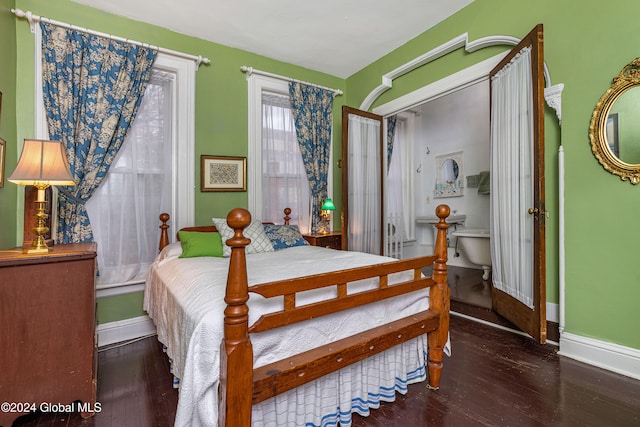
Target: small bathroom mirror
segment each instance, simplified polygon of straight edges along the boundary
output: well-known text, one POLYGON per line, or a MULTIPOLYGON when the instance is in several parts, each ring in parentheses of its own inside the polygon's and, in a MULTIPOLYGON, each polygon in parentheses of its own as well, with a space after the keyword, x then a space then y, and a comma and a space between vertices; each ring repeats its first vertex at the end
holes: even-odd
POLYGON ((434 198, 463 196, 463 173, 462 152, 457 152, 448 154, 442 155, 436 157, 436 180, 434 192, 434 198))

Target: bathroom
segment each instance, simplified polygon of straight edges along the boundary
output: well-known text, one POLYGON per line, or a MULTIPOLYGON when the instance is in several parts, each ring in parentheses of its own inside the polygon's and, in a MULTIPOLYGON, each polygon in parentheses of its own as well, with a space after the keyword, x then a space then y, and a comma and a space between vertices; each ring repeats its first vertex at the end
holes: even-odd
POLYGON ((490 197, 487 183, 490 173, 489 83, 488 79, 402 112, 400 117, 407 118, 407 132, 414 132, 406 140, 413 140, 414 232, 415 239, 404 243, 403 258, 432 253, 435 230, 432 224, 436 206, 444 203, 450 205, 452 222, 448 235, 449 247, 449 266, 475 269, 481 277, 484 273, 482 266, 471 263, 453 232, 465 229, 489 229, 490 219, 490 197), (444 175, 450 174, 452 161, 456 164, 457 184, 442 184, 452 179, 444 175))

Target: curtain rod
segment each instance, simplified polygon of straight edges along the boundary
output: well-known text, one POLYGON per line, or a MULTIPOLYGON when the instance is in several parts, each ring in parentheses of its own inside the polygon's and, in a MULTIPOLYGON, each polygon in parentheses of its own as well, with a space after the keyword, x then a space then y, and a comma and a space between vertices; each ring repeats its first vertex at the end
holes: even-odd
POLYGON ((326 87, 311 83, 301 81, 297 80, 287 77, 263 71, 257 70, 251 67, 245 66, 241 66, 241 71, 247 74, 249 78, 252 74, 256 74, 281 80, 292 82, 296 81, 302 83, 315 87, 321 88, 330 91, 334 92, 335 97, 343 94, 343 91, 338 89, 334 89, 326 87))
POLYGON ((26 18, 28 21, 33 34, 35 31, 35 23, 40 22, 45 22, 56 26, 81 32, 88 34, 143 47, 157 50, 159 52, 185 59, 196 61, 196 70, 202 63, 210 65, 210 59, 205 57, 193 55, 181 52, 163 48, 153 45, 132 40, 96 31, 66 23, 35 15, 30 11, 25 12, 20 9, 11 9, 11 12, 19 18, 26 18))

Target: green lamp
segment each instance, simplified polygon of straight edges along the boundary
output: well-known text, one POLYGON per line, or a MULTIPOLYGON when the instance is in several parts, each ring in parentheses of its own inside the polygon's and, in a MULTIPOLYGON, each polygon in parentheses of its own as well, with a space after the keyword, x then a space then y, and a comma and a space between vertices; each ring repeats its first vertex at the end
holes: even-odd
POLYGON ((335 211, 335 206, 330 198, 326 199, 321 208, 321 214, 323 225, 321 232, 321 234, 329 234, 328 226, 331 216, 331 211, 335 211))

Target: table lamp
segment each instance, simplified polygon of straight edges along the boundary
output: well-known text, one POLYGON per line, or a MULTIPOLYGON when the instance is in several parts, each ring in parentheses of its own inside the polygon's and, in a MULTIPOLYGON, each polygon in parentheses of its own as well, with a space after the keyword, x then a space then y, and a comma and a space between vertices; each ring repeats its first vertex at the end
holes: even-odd
POLYGON ((321 215, 323 222, 323 226, 321 234, 329 234, 328 227, 328 222, 330 221, 331 211, 335 211, 335 207, 331 199, 326 199, 321 208, 321 215))
POLYGON ((57 141, 25 139, 21 155, 17 165, 12 174, 8 177, 8 181, 21 185, 33 185, 37 188, 36 211, 34 217, 36 221, 36 226, 33 230, 36 236, 30 248, 26 249, 25 252, 38 254, 47 253, 51 250, 47 245, 43 236, 49 231, 46 223, 47 217, 45 191, 50 185, 75 185, 62 143, 57 141))

